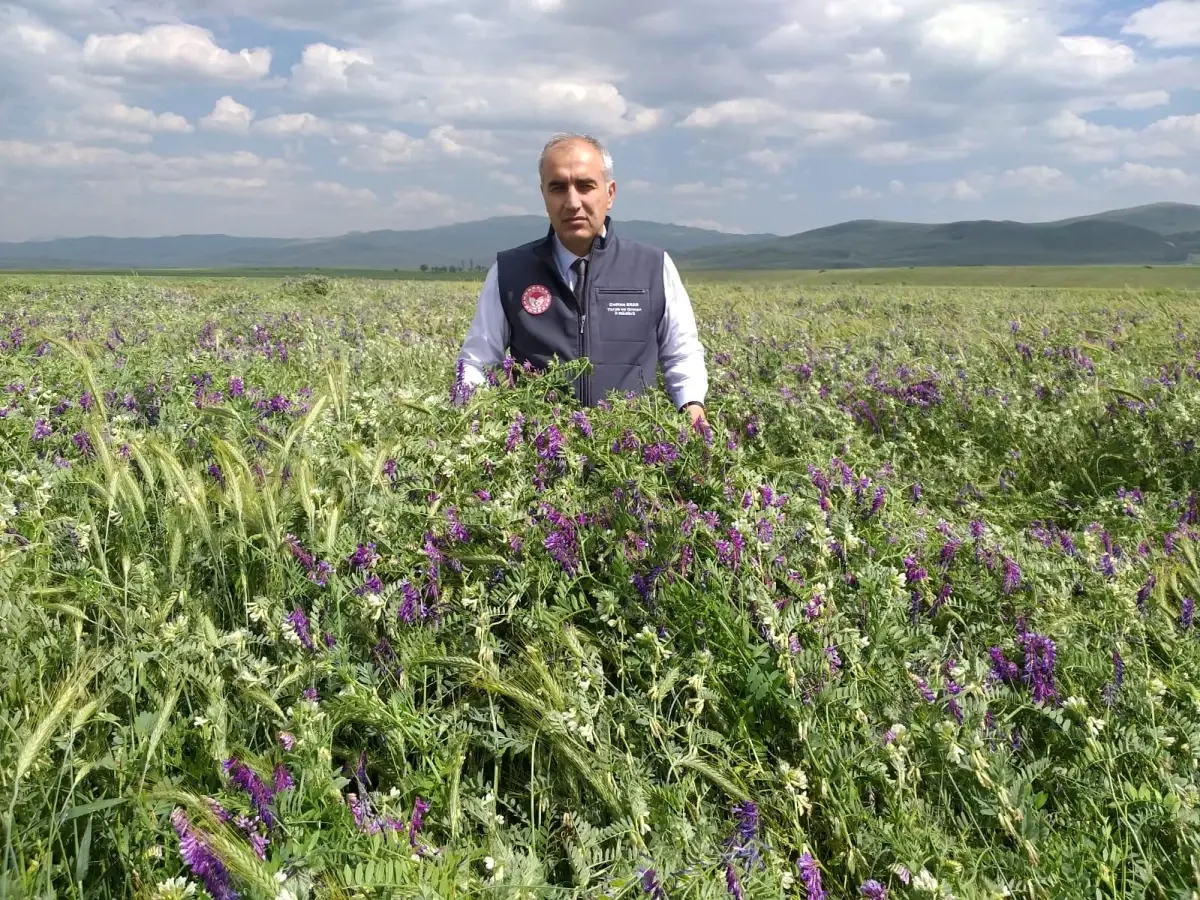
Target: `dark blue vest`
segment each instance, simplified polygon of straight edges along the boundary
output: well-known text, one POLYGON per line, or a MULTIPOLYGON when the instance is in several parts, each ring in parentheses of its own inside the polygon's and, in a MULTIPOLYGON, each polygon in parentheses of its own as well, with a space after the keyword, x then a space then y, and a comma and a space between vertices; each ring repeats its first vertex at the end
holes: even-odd
POLYGON ((574 383, 575 396, 584 406, 594 406, 611 391, 641 393, 657 383, 658 351, 657 329, 666 309, 663 276, 664 251, 635 241, 618 239, 610 219, 606 218, 606 234, 595 239, 589 260, 582 302, 578 302, 569 285, 559 274, 554 251, 553 228, 542 238, 497 254, 499 295, 510 329, 509 351, 516 362, 543 370, 555 356, 563 361, 587 358, 592 369, 574 383))

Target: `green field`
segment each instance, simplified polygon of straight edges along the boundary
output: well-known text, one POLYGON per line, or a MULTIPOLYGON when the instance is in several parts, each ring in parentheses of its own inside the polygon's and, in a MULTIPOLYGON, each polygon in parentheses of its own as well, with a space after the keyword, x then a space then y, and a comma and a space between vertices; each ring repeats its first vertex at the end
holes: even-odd
POLYGON ((583 412, 568 399, 573 370, 497 372, 495 385, 453 406, 454 359, 474 306, 476 282, 189 277, 0 277, 0 802, 5 813, 0 897, 86 898, 668 898, 1191 898, 1200 887, 1200 641, 1192 615, 1200 589, 1200 310, 1194 294, 1147 282, 1116 290, 819 285, 798 276, 688 277, 710 365, 710 430, 689 431, 661 392, 583 412))
MULTIPOLYGON (((932 267, 876 269, 780 270, 725 271, 681 268, 682 275, 689 285, 711 282, 744 284, 901 286, 1087 288, 1110 289, 1133 288, 1166 288, 1191 291, 1200 290, 1200 266, 1096 266, 932 267)), ((483 282, 484 271, 440 273, 405 270, 369 270, 335 269, 259 269, 170 270, 117 270, 78 272, 0 272, 0 279, 32 275, 57 280, 118 276, 185 279, 191 281, 213 279, 280 279, 312 276, 345 279, 483 282)))

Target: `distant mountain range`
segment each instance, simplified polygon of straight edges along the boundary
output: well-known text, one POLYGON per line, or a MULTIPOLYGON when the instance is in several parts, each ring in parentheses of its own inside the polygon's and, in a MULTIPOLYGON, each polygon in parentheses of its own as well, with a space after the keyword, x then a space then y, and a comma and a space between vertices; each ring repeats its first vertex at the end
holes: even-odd
MULTIPOLYGON (((933 224, 856 220, 786 236, 771 234, 744 235, 640 220, 615 220, 621 234, 668 249, 682 269, 815 269, 922 266, 1137 264, 1177 264, 1200 252, 1200 205, 1158 203, 1043 223, 984 220, 933 224)), ((221 269, 244 268, 403 269, 488 266, 499 250, 545 235, 547 224, 543 216, 500 217, 418 230, 357 232, 317 239, 244 238, 221 235, 187 235, 151 238, 88 237, 0 244, 0 269, 84 270, 91 269, 221 269)))

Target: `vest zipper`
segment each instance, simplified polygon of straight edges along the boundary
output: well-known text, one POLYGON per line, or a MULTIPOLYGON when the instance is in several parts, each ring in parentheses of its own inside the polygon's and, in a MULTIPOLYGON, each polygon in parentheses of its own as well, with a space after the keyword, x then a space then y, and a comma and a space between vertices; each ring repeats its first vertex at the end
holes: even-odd
MULTIPOLYGON (((579 294, 580 310, 579 343, 580 357, 588 357, 588 346, 586 330, 588 277, 590 273, 590 265, 585 268, 585 273, 581 281, 579 294)), ((585 407, 590 406, 590 379, 588 373, 584 372, 580 376, 580 402, 585 407)))

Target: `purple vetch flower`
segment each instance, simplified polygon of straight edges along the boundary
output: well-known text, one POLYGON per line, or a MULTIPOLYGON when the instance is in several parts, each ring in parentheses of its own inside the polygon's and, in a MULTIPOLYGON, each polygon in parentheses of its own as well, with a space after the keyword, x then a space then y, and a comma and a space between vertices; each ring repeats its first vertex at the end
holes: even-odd
POLYGON ((641 871, 640 879, 640 883, 644 893, 650 896, 651 900, 667 900, 667 896, 664 890, 659 883, 657 874, 655 870, 651 868, 647 868, 641 871))
POLYGON ((947 704, 949 710, 956 720, 959 725, 963 724, 964 716, 960 704, 956 698, 951 698, 947 704))
POLYGON ((423 827, 424 814, 429 811, 430 807, 429 802, 417 796, 415 801, 414 808, 409 827, 409 836, 410 844, 415 847, 417 835, 423 827))
POLYGON ((346 559, 351 568, 357 570, 364 570, 369 568, 377 562, 379 558, 374 542, 370 542, 367 544, 358 543, 355 552, 346 559))
POLYGON ((294 789, 294 781, 289 771, 285 765, 281 763, 275 766, 273 770, 272 781, 272 790, 276 794, 294 789))
POLYGON ((232 376, 229 381, 229 397, 241 397, 244 393, 244 384, 243 379, 237 376, 232 376))
POLYGON ((320 695, 316 688, 310 687, 305 690, 302 694, 303 699, 309 702, 320 702, 320 695))
POLYGON ((230 884, 229 874, 223 863, 204 839, 201 833, 194 829, 189 822, 183 809, 178 807, 171 814, 172 825, 180 840, 180 856, 196 876, 202 880, 207 891, 214 900, 237 900, 238 896, 230 884))
POLYGON ((804 888, 804 896, 801 900, 828 900, 828 892, 823 888, 821 874, 817 863, 810 852, 806 851, 797 862, 801 883, 804 888))
POLYGON ((1194 598, 1187 597, 1182 600, 1180 618, 1180 627, 1186 630, 1191 627, 1194 615, 1194 598))
POLYGON ((579 430, 584 437, 591 437, 593 432, 592 426, 585 412, 580 410, 573 413, 570 420, 572 424, 579 430))
POLYGON ((52 429, 44 418, 39 417, 35 422, 31 435, 31 440, 37 442, 49 437, 52 433, 52 429))
POLYGON ((491 501, 491 494, 486 490, 480 489, 475 492, 475 494, 480 501, 485 503, 491 501))
POLYGON ((832 675, 836 676, 840 673, 842 662, 839 652, 836 646, 829 646, 824 649, 832 675))
POLYGON ((1138 609, 1144 614, 1146 613, 1146 604, 1156 585, 1156 576, 1151 572, 1142 586, 1138 591, 1136 600, 1138 609))
POLYGON ((256 810, 268 828, 273 827, 275 821, 269 805, 275 793, 256 772, 236 757, 231 757, 224 762, 223 767, 233 784, 239 787, 249 795, 256 810))
POLYGON ((289 752, 293 750, 296 744, 296 739, 293 733, 282 731, 277 736, 280 744, 285 750, 289 752))
POLYGON ((377 575, 371 574, 362 585, 355 589, 354 594, 361 596, 370 594, 375 595, 382 593, 384 589, 384 585, 381 579, 377 575))
POLYGON ((225 477, 219 464, 213 463, 207 467, 207 473, 223 488, 225 485, 225 477))
POLYGON ((1004 578, 1003 583, 1003 593, 1008 596, 1022 584, 1022 575, 1019 565, 1012 559, 1006 556, 1003 559, 1004 578))
POLYGON ((863 518, 871 518, 878 514, 883 507, 886 496, 886 488, 882 485, 878 485, 874 492, 870 508, 864 513, 863 518))
POLYGON ((914 676, 914 681, 922 697, 929 703, 933 703, 936 699, 936 695, 929 686, 926 680, 918 676, 914 676))
POLYGON ((878 881, 874 879, 868 879, 862 883, 859 889, 860 895, 868 900, 886 900, 888 895, 886 887, 878 881))
POLYGON ((300 606, 296 606, 292 612, 284 619, 284 626, 294 634, 304 648, 311 651, 315 649, 311 636, 311 627, 308 617, 300 606))
POLYGON ((666 442, 656 442, 645 446, 643 453, 643 462, 647 465, 656 465, 674 462, 679 459, 679 451, 673 444, 666 442))
POLYGON ((76 447, 85 458, 92 458, 95 454, 94 448, 90 436, 85 432, 79 431, 72 435, 72 441, 76 447))
POLYGON ((424 618, 426 609, 416 588, 409 582, 405 581, 401 585, 402 602, 397 615, 405 622, 411 624, 419 617, 424 618))
POLYGON ((525 421, 524 414, 518 413, 514 421, 510 426, 506 441, 505 448, 506 452, 512 452, 515 448, 522 440, 522 432, 525 421))
POLYGON ((449 536, 455 541, 462 543, 469 541, 470 535, 468 529, 461 522, 458 518, 457 509, 452 506, 447 508, 446 515, 450 525, 448 532, 449 536))
POLYGON ((744 890, 732 862, 726 864, 726 885, 728 893, 736 900, 744 900, 744 890))
POLYGON ((756 803, 752 801, 744 801, 733 806, 732 811, 735 818, 735 829, 733 835, 726 841, 727 845, 741 847, 746 845, 757 837, 760 829, 759 811, 756 803))
POLYGON ((539 456, 546 460, 558 460, 562 458, 564 451, 565 439, 556 425, 550 425, 535 438, 535 445, 539 456))
POLYGON ((1054 686, 1054 670, 1056 658, 1055 642, 1048 637, 1032 632, 1027 632, 1020 638, 1024 646, 1025 659, 1023 676, 1026 684, 1031 685, 1034 703, 1039 703, 1053 699, 1058 695, 1054 686))
POLYGON ((322 560, 317 562, 313 570, 308 573, 308 578, 316 584, 322 587, 326 586, 329 575, 333 574, 333 569, 329 562, 322 560))
POLYGON ((992 662, 992 677, 999 681, 1007 683, 1015 682, 1021 672, 1017 664, 1007 659, 1001 647, 993 645, 989 652, 992 662))

